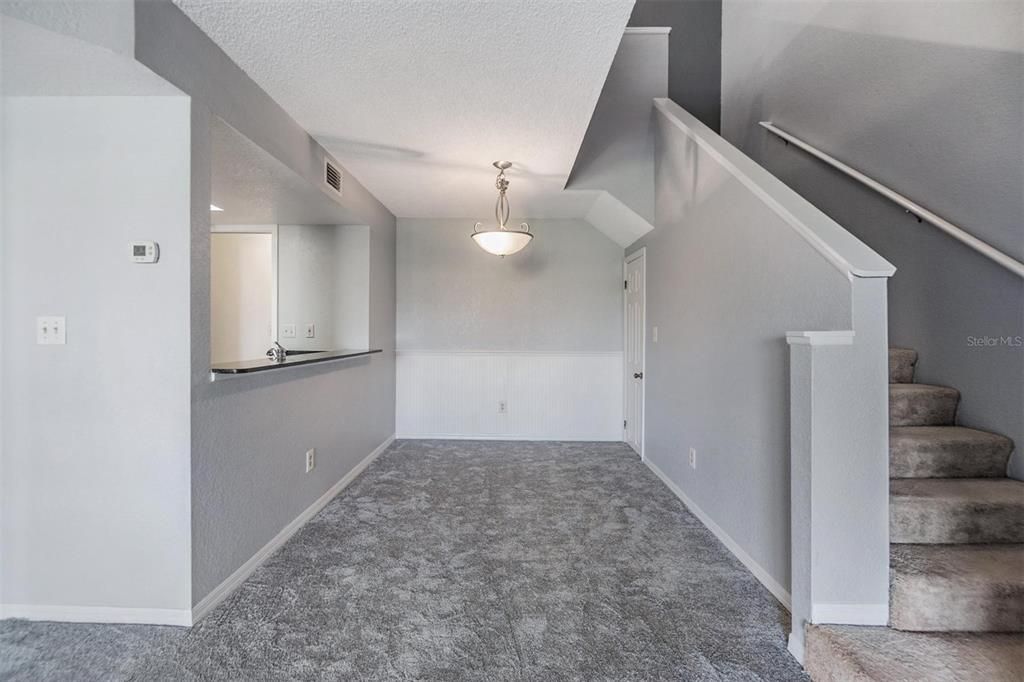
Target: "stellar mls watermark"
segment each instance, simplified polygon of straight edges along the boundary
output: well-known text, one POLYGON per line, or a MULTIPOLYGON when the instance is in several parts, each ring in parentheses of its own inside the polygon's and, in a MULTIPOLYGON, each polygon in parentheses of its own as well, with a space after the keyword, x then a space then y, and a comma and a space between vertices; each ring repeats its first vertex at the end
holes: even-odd
POLYGON ((967 346, 973 348, 988 348, 1001 347, 1020 348, 1024 347, 1024 336, 989 336, 970 336, 966 337, 967 346))

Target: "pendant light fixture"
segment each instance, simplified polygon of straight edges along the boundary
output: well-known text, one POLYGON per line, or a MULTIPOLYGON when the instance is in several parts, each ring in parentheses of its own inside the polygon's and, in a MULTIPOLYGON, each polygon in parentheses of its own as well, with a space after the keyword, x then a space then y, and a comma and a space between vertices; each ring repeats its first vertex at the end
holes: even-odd
POLYGON ((481 248, 489 253, 503 257, 516 253, 524 248, 533 239, 528 223, 521 223, 518 230, 510 229, 506 226, 510 213, 509 204, 506 194, 509 182, 505 177, 504 173, 512 164, 507 161, 496 161, 492 165, 499 170, 495 184, 499 194, 495 209, 496 227, 489 230, 481 230, 482 223, 476 223, 472 237, 481 248))

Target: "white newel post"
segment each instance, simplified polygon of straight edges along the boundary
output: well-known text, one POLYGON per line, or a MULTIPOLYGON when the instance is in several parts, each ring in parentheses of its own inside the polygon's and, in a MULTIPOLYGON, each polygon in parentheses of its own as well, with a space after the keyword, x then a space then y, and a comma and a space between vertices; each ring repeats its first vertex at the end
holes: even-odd
POLYGON ((888 377, 887 365, 886 278, 853 278, 853 331, 789 332, 791 428, 791 569, 792 629, 788 648, 802 663, 804 648, 804 630, 807 624, 835 623, 859 625, 886 625, 888 618, 888 377))

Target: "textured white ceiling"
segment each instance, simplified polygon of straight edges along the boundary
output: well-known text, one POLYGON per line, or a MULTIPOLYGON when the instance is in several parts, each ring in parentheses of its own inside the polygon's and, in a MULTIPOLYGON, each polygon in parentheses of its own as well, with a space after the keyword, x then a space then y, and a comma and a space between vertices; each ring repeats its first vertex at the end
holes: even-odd
POLYGON ((492 212, 495 195, 491 162, 499 158, 514 161, 509 192, 514 217, 583 217, 599 193, 591 191, 562 191, 632 8, 633 0, 428 0, 265 2, 226 2, 222 0, 174 0, 184 12, 396 215, 406 217, 470 217, 483 220, 492 212))

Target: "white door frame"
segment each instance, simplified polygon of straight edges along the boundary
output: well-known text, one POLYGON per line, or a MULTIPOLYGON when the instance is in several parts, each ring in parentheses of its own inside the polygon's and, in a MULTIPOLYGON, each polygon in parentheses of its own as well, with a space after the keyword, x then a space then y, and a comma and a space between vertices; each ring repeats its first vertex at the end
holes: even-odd
MULTIPOLYGON (((641 371, 643 375, 641 387, 641 418, 639 426, 640 460, 645 461, 646 384, 647 380, 646 361, 646 246, 626 255, 623 261, 623 282, 627 280, 627 270, 629 263, 640 258, 644 258, 644 266, 642 272, 642 292, 641 305, 642 309, 641 340, 642 356, 641 371)), ((623 296, 623 338, 624 346, 622 374, 624 382, 623 387, 623 414, 626 415, 627 398, 629 389, 628 364, 628 357, 625 351, 626 337, 628 333, 628 321, 626 312, 627 304, 625 287, 624 285, 623 296)), ((622 433, 625 440, 625 426, 622 433)))

